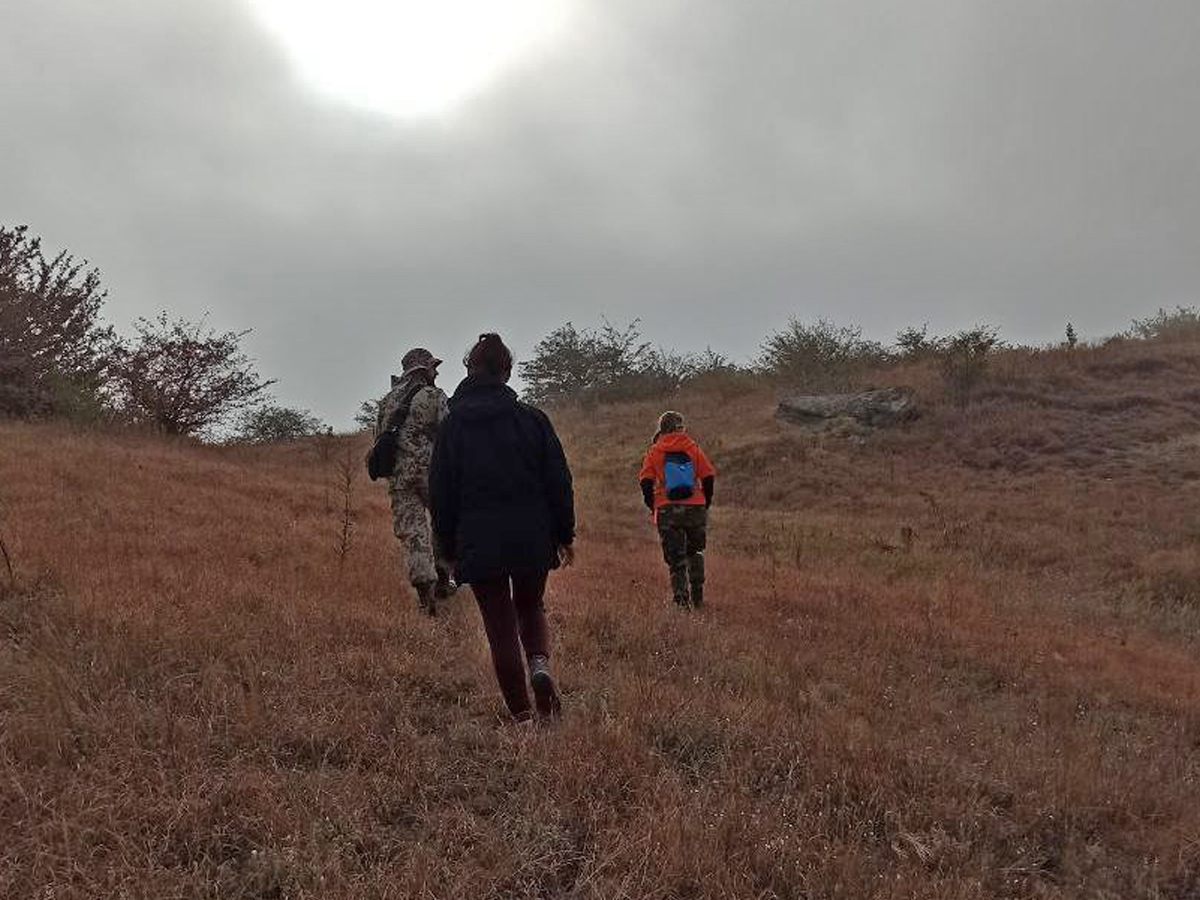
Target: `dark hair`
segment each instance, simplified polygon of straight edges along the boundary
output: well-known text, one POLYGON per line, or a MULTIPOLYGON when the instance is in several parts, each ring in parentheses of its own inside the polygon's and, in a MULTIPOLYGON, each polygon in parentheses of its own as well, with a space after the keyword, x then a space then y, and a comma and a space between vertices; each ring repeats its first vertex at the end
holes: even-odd
POLYGON ((477 342, 468 351, 464 358, 464 363, 470 375, 485 374, 506 379, 510 376, 513 365, 513 355, 497 333, 485 333, 480 336, 477 342))

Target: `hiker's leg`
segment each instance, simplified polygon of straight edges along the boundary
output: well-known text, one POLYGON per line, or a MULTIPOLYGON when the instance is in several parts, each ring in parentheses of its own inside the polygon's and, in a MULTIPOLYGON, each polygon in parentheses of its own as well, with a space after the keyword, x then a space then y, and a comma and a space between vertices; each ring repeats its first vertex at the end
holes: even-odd
POLYGON ((545 612, 543 599, 548 575, 543 573, 528 575, 514 575, 512 580, 514 604, 518 620, 522 645, 526 657, 541 656, 548 658, 550 654, 549 632, 545 612))
MULTIPOLYGON (((430 528, 432 556, 436 578, 435 594, 440 599, 444 599, 452 595, 455 591, 457 586, 453 583, 451 569, 445 559, 436 536, 430 528)), ((427 521, 430 515, 430 496, 427 478, 417 482, 414 489, 426 513, 427 521)))
POLYGON ((437 577, 432 541, 432 531, 425 506, 417 490, 398 483, 391 492, 391 499, 394 533, 401 540, 406 556, 408 581, 417 588, 436 583, 437 577))
POLYGON ((701 505, 688 509, 687 537, 688 549, 688 567, 692 604, 697 607, 703 605, 705 577, 705 552, 707 540, 707 509, 701 505))
POLYGON ((674 509, 664 508, 658 513, 658 527, 662 545, 664 559, 670 572, 674 600, 678 604, 686 606, 689 602, 689 593, 687 559, 687 543, 685 531, 676 526, 674 509))
POLYGON ((471 585, 481 612, 499 686, 509 712, 516 718, 526 718, 531 712, 531 705, 525 681, 525 666, 522 658, 517 616, 509 579, 505 577, 477 583, 471 585))
POLYGON ((549 666, 550 641, 543 600, 548 573, 513 576, 513 595, 520 628, 522 644, 529 664, 529 677, 539 715, 543 717, 557 717, 561 712, 561 703, 549 666))

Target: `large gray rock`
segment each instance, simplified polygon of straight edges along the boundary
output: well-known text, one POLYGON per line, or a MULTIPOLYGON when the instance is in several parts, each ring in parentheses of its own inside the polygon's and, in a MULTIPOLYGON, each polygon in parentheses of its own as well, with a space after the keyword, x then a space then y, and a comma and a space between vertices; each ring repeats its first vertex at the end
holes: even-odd
POLYGON ((799 395, 783 400, 776 411, 777 418, 794 424, 811 425, 842 419, 849 419, 870 427, 884 427, 912 420, 919 415, 915 392, 908 388, 899 387, 875 390, 852 394, 799 395))

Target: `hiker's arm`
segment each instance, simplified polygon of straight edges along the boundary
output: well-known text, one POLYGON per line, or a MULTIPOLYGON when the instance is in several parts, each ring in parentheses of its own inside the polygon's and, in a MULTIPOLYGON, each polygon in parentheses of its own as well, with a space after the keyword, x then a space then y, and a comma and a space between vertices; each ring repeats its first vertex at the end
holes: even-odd
POLYGON ((545 454, 544 485, 553 519, 556 543, 563 547, 572 545, 575 534, 575 519, 572 475, 562 446, 549 419, 543 416, 542 423, 545 454))
POLYGON ((654 506, 654 481, 650 478, 643 478, 639 483, 643 497, 643 501, 647 508, 653 510, 654 506))
POLYGON ((434 412, 434 427, 439 428, 449 412, 448 399, 444 392, 440 390, 436 390, 436 396, 434 412))
POLYGON ((715 483, 716 469, 702 449, 697 446, 695 459, 697 474, 701 481, 706 507, 710 507, 712 503, 715 483))
POLYGON ((645 455, 638 477, 643 496, 643 500, 648 509, 654 510, 654 490, 656 474, 653 458, 653 448, 645 455))
POLYGON ((426 387, 418 392, 412 400, 408 415, 409 419, 416 427, 429 434, 435 434, 444 416, 445 398, 441 391, 431 387, 426 387))

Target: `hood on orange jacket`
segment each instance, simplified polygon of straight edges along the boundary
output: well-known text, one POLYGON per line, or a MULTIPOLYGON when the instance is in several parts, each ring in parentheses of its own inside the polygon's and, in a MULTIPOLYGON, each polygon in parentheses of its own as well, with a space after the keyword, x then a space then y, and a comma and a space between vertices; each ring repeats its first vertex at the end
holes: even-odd
POLYGON ((700 485, 705 479, 716 475, 715 468, 697 443, 685 432, 675 432, 661 435, 647 451, 638 477, 638 481, 653 480, 655 509, 671 503, 686 505, 702 505, 706 502, 700 485), (692 461, 697 481, 696 489, 691 497, 685 500, 668 500, 665 485, 665 457, 672 453, 686 453, 692 461))

